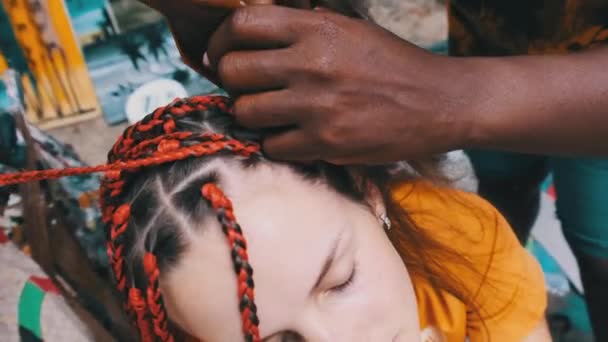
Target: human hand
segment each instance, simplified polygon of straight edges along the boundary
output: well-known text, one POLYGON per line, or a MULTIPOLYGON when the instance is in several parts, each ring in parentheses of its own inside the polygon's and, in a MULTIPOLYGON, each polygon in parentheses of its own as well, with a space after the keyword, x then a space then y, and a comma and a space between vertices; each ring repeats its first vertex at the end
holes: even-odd
POLYGON ((465 143, 470 121, 466 115, 472 89, 466 79, 474 79, 462 64, 451 58, 433 55, 404 41, 375 25, 326 11, 307 11, 273 6, 240 8, 224 21, 210 39, 205 63, 217 74, 223 87, 236 98, 234 113, 238 122, 250 128, 271 128, 273 133, 265 136, 264 151, 271 157, 288 160, 325 160, 342 164, 365 163, 381 163, 422 156, 461 147, 465 143))
MULTIPOLYGON (((171 29, 184 63, 211 80, 216 81, 214 75, 201 64, 202 58, 206 50, 209 38, 227 15, 235 9, 247 5, 268 5, 276 2, 272 0, 156 0, 138 0, 160 12, 167 20, 171 29)), ((285 1, 278 1, 293 7, 310 7, 310 2, 306 0, 289 0, 285 1)))

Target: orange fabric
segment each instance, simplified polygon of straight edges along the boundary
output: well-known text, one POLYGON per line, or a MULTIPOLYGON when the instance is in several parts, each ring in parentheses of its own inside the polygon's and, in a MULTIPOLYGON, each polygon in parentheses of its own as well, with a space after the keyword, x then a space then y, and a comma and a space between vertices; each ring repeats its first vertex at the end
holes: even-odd
POLYGON ((476 195, 445 188, 440 188, 425 182, 404 183, 394 188, 394 196, 407 211, 417 226, 428 231, 434 239, 464 256, 471 264, 465 265, 449 260, 442 262, 462 283, 469 293, 473 295, 483 321, 459 299, 446 292, 434 289, 425 279, 413 278, 422 330, 429 341, 463 342, 467 336, 471 341, 511 342, 521 341, 531 333, 542 321, 546 307, 546 292, 542 271, 538 263, 519 243, 506 220, 488 203, 476 195))
POLYGON ((461 56, 493 56, 567 53, 604 45, 608 42, 608 0, 528 1, 481 0, 449 0, 448 5, 450 55, 461 56))

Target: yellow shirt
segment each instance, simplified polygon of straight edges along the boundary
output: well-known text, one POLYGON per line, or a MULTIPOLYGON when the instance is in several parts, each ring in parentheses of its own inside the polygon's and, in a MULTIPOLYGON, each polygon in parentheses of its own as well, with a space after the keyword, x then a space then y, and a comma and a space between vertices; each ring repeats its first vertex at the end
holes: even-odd
POLYGON ((519 243, 510 226, 494 207, 476 195, 455 190, 436 187, 427 182, 403 183, 394 189, 393 195, 405 209, 415 224, 426 231, 437 241, 451 248, 469 260, 471 265, 465 266, 446 259, 444 265, 459 278, 468 293, 473 294, 483 321, 459 299, 444 291, 434 289, 425 279, 413 278, 424 342, 463 342, 467 336, 471 341, 512 342, 522 341, 541 323, 546 307, 546 292, 542 271, 538 263, 519 243), (485 280, 480 276, 486 274, 485 280))

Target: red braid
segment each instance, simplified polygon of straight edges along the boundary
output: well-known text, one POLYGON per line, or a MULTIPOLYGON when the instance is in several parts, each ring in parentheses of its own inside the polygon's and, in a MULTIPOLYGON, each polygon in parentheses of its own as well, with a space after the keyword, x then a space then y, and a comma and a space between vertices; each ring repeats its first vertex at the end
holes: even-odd
POLYGON ((152 320, 155 334, 164 342, 173 342, 174 340, 172 335, 168 333, 167 324, 167 316, 166 311, 162 302, 162 297, 159 286, 159 278, 160 272, 157 263, 156 257, 151 253, 147 252, 144 257, 144 269, 148 278, 147 299, 148 307, 152 316, 152 320))
MULTIPOLYGON (((155 340, 154 336, 164 342, 173 342, 174 338, 168 327, 168 320, 159 285, 159 270, 156 258, 151 252, 145 252, 143 266, 148 280, 144 298, 140 289, 132 287, 133 279, 129 279, 125 262, 124 242, 131 213, 130 205, 121 201, 125 186, 135 173, 141 169, 190 158, 213 155, 224 150, 247 158, 260 153, 260 146, 255 143, 245 143, 220 134, 197 134, 186 131, 178 131, 177 119, 197 111, 214 110, 229 113, 231 109, 228 98, 214 96, 199 96, 184 100, 177 100, 168 106, 158 109, 138 123, 127 128, 112 148, 108 158, 109 163, 100 166, 34 171, 0 175, 0 186, 100 172, 106 172, 100 190, 100 202, 104 222, 107 226, 107 251, 119 291, 123 294, 125 309, 138 326, 142 341, 146 342, 155 340)), ((239 304, 242 320, 242 330, 246 341, 260 342, 257 313, 254 297, 253 271, 248 259, 246 242, 240 227, 236 222, 231 202, 215 184, 209 183, 202 186, 201 195, 214 209, 230 245, 234 268, 237 273, 239 304)))
POLYGON ((238 277, 238 295, 240 299, 239 308, 241 312, 242 326, 242 330, 245 334, 246 341, 260 341, 258 326, 259 322, 257 315, 257 310, 254 300, 254 292, 253 271, 248 258, 246 241, 239 225, 237 223, 233 211, 232 203, 216 185, 212 183, 206 183, 201 190, 202 194, 217 212, 219 221, 226 236, 227 236, 235 270, 238 277))
POLYGON ((141 295, 141 291, 137 288, 129 288, 129 300, 128 305, 130 310, 134 311, 136 318, 136 323, 139 329, 142 342, 150 342, 154 340, 150 331, 150 327, 149 323, 146 319, 147 306, 146 301, 141 295))

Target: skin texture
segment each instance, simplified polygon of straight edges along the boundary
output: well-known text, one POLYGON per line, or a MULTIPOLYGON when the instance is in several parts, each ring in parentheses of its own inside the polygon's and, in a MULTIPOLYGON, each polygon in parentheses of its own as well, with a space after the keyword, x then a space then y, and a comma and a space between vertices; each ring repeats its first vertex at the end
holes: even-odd
MULTIPOLYGON (((248 241, 248 250, 254 273, 258 314, 261 319, 261 336, 269 341, 417 341, 420 335, 415 296, 407 270, 388 238, 378 217, 385 209, 377 196, 372 196, 369 206, 357 204, 320 183, 312 184, 285 166, 261 165, 248 171, 238 167, 227 168, 221 160, 208 165, 224 170, 223 187, 233 202, 237 216, 248 241), (334 258, 324 277, 314 286, 335 246, 334 258)), ((187 249, 176 266, 164 275, 161 284, 170 317, 188 334, 207 341, 237 341, 242 338, 238 310, 236 283, 225 238, 216 219, 211 216, 200 230, 192 230, 187 249)))
POLYGON ((608 144, 605 138, 608 134, 608 122, 606 115, 608 104, 608 75, 605 71, 605 62, 608 55, 608 48, 598 48, 583 52, 566 55, 557 55, 491 58, 467 58, 463 64, 475 74, 489 74, 484 78, 476 77, 479 91, 471 112, 477 124, 470 137, 473 147, 489 148, 542 154, 608 156, 608 144))
POLYGON ((211 38, 208 50, 209 64, 226 87, 240 97, 235 112, 238 120, 250 127, 290 127, 285 131, 269 136, 264 147, 271 156, 290 159, 325 159, 341 163, 372 163, 389 161, 466 147, 503 149, 540 153, 571 154, 575 153, 608 154, 607 144, 597 142, 608 133, 608 120, 603 119, 608 100, 608 74, 600 72, 608 50, 603 49, 565 56, 546 56, 491 58, 456 58, 432 56, 369 23, 325 12, 314 12, 280 8, 246 8, 236 12, 224 22, 211 38), (571 120, 574 112, 583 120, 571 120))
MULTIPOLYGON (((460 148, 486 148, 535 153, 570 155, 608 155, 608 146, 604 138, 608 133, 608 120, 604 119, 608 101, 608 74, 603 71, 608 52, 606 48, 563 56, 540 56, 485 58, 462 58, 434 57, 383 30, 361 21, 326 12, 314 12, 266 6, 262 8, 252 6, 239 9, 227 18, 203 21, 205 17, 192 11, 178 20, 185 26, 189 18, 197 18, 208 25, 196 25, 196 33, 182 34, 182 51, 189 64, 242 98, 236 113, 239 120, 248 126, 272 128, 264 146, 268 154, 278 159, 299 160, 325 159, 340 163, 372 163, 397 160, 460 148), (203 66, 202 57, 207 49, 211 68, 203 66), (571 118, 577 112, 577 121, 571 118)), ((182 10, 193 8, 192 0, 181 0, 182 10)), ((165 9, 170 19, 178 14, 175 10, 165 9)))
MULTIPOLYGON (((219 81, 212 72, 201 65, 202 57, 207 48, 208 42, 211 35, 224 19, 236 8, 240 7, 244 3, 251 5, 268 5, 275 2, 271 0, 174 0, 170 1, 160 0, 138 0, 155 9, 167 18, 184 63, 216 83, 219 81)), ((277 2, 281 4, 299 8, 310 8, 310 2, 306 0, 286 0, 277 2)))
POLYGON ((258 128, 276 128, 289 127, 270 134, 264 142, 265 151, 273 157, 301 160, 326 159, 335 162, 349 162, 362 153, 372 158, 366 162, 376 163, 399 159, 404 150, 415 149, 424 156, 442 150, 419 145, 419 129, 423 129, 427 118, 433 118, 433 140, 443 142, 448 149, 449 142, 442 138, 445 132, 464 130, 464 126, 458 127, 453 115, 442 112, 441 108, 459 108, 460 97, 454 92, 441 92, 442 79, 453 72, 447 58, 432 55, 407 43, 377 26, 364 21, 347 18, 327 11, 308 11, 277 7, 253 7, 239 11, 223 22, 211 38, 207 53, 210 69, 215 70, 225 89, 238 96, 234 111, 237 121, 246 126, 258 128), (426 63, 433 63, 443 71, 442 78, 425 77, 420 71, 426 63), (394 120, 406 112, 418 112, 421 119, 394 120), (268 29, 281 21, 288 21, 292 29, 268 29), (364 46, 360 43, 361 35, 368 37, 364 46), (411 56, 408 66, 402 63, 411 56), (271 12, 271 17, 261 14, 271 12))

